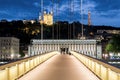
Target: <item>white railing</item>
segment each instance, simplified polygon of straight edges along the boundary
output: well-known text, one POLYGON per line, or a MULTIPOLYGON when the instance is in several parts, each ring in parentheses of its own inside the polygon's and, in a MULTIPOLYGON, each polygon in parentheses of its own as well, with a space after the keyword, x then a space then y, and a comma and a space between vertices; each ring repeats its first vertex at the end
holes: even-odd
POLYGON ((95 59, 85 56, 76 52, 71 51, 71 55, 72 54, 78 59, 88 68, 96 75, 102 80, 120 80, 120 69, 117 68, 105 63, 95 59))
POLYGON ((45 61, 58 53, 59 52, 52 52, 42 55, 34 57, 19 61, 17 61, 14 63, 7 64, 2 66, 0 66, 0 80, 15 80, 23 75, 37 66, 41 64, 40 63, 44 62, 45 61))

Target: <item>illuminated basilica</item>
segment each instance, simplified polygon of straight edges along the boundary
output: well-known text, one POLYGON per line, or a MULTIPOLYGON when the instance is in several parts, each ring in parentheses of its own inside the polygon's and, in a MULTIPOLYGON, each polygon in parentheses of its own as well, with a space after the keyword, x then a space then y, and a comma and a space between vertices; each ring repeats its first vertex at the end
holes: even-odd
POLYGON ((53 25, 53 12, 46 13, 48 12, 44 11, 43 16, 43 18, 40 14, 39 16, 39 20, 42 25, 42 23, 48 25, 53 25))

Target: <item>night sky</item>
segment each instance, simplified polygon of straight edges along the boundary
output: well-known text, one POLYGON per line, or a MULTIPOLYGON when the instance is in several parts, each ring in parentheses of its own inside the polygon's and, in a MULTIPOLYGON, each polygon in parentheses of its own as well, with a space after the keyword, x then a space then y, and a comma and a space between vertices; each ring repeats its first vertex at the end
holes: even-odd
MULTIPOLYGON (((120 0, 83 0, 83 11, 84 17, 83 23, 86 24, 88 23, 87 18, 88 10, 90 10, 91 14, 91 23, 94 25, 108 25, 113 26, 120 27, 120 0)), ((38 19, 39 12, 41 11, 41 0, 0 0, 0 21, 1 19, 14 20, 33 19, 38 19)), ((44 10, 49 11, 51 11, 53 5, 54 15, 54 21, 58 20, 67 21, 81 21, 80 10, 80 4, 81 0, 59 0, 59 5, 57 1, 58 0, 53 0, 54 2, 54 4, 52 4, 52 0, 43 0, 44 2, 44 10), (58 7, 58 8, 56 7, 57 5, 58 7), (69 7, 72 6, 71 8, 69 7), (73 7, 74 5, 74 9, 73 7)))

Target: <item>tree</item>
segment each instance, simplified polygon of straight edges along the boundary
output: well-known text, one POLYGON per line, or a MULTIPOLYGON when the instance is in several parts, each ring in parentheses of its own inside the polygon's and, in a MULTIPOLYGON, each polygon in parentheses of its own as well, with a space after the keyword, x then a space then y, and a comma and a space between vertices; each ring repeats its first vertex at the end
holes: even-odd
POLYGON ((112 38, 107 45, 105 50, 108 52, 112 52, 116 54, 120 52, 120 35, 116 35, 112 37, 112 38))
POLYGON ((24 57, 25 56, 25 52, 24 54, 23 50, 20 50, 20 53, 19 53, 21 57, 24 57))
POLYGON ((113 46, 111 43, 107 44, 105 51, 106 50, 108 52, 113 52, 114 48, 113 50, 113 46))

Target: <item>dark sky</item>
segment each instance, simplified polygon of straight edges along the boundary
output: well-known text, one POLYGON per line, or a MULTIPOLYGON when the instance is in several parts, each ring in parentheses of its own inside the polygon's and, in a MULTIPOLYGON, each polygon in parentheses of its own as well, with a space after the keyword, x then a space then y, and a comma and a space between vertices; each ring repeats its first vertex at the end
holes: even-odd
MULTIPOLYGON (((89 9, 91 13, 91 23, 94 25, 108 25, 113 26, 120 27, 120 0, 83 0, 83 19, 84 17, 83 23, 87 24, 88 20, 87 14, 89 9)), ((41 11, 41 0, 0 0, 0 19, 14 20, 33 19, 38 19, 39 12, 41 11)), ((43 0, 44 2, 44 10, 49 11, 51 11, 53 5, 54 15, 54 21, 59 20, 65 21, 63 20, 70 21, 81 21, 80 10, 80 6, 81 0, 54 0, 54 4, 52 4, 52 0, 43 0), (57 5, 58 7, 58 8, 56 7, 57 5), (59 1, 59 3, 57 2, 59 1)))

